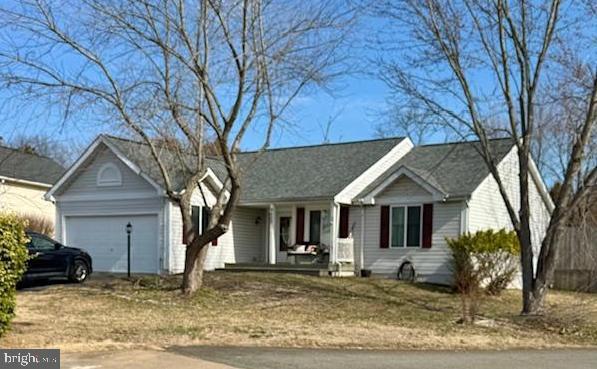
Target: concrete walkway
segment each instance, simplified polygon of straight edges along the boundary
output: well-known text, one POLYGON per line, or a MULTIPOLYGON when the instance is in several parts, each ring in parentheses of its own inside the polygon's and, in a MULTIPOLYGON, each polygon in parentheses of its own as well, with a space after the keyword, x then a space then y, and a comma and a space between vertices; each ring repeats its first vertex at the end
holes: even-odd
POLYGON ((537 368, 546 369, 597 369, 597 350, 536 350, 450 352, 446 351, 377 351, 253 348, 217 347, 173 347, 163 351, 121 351, 114 353, 62 354, 62 368, 73 369, 111 369, 115 368, 140 369, 185 369, 190 368, 213 369, 335 369, 404 369, 408 368, 425 369, 519 369, 537 368))
POLYGON ((106 352, 96 353, 76 353, 70 354, 66 353, 61 355, 61 369, 170 369, 185 369, 189 368, 212 369, 237 369, 223 364, 205 361, 199 358, 186 356, 171 352, 161 351, 150 351, 133 350, 129 351, 106 352))

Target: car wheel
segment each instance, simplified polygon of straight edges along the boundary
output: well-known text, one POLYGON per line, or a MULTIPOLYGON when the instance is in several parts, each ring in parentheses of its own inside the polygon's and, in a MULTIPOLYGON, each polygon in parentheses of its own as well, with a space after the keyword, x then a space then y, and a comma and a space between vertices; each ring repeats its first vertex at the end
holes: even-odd
POLYGON ((69 279, 74 282, 81 283, 85 281, 89 275, 89 268, 85 262, 81 260, 75 260, 71 270, 71 272, 69 276, 69 279))

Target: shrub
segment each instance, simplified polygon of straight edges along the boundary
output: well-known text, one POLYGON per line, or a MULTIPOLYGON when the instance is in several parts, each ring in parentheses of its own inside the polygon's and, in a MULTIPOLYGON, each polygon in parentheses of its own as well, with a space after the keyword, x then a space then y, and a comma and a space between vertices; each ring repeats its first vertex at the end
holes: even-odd
POLYGON ((510 285, 519 270, 519 262, 520 246, 515 232, 502 229, 496 232, 492 230, 482 231, 476 233, 476 245, 475 260, 481 273, 482 282, 484 286, 485 292, 491 295, 498 295, 510 285))
POLYGON ((20 219, 26 224, 26 229, 28 230, 46 235, 53 238, 54 230, 54 225, 52 220, 47 217, 43 215, 33 214, 19 214, 18 217, 20 219))
POLYGON ((483 288, 487 294, 497 295, 506 288, 512 281, 518 269, 518 256, 520 249, 515 232, 503 230, 497 231, 492 230, 480 231, 473 234, 466 233, 456 239, 446 239, 452 254, 452 267, 454 287, 462 295, 462 322, 472 322, 475 317, 481 292, 483 288))
POLYGON ((460 293, 462 301, 462 322, 469 323, 473 321, 477 311, 481 277, 479 271, 475 267, 472 255, 474 248, 474 240, 473 236, 467 233, 462 235, 457 239, 448 239, 446 240, 452 253, 452 263, 453 281, 455 289, 460 293))
POLYGON ((19 217, 9 214, 0 214, 0 337, 8 328, 10 322, 14 316, 16 301, 16 284, 21 278, 26 269, 28 257, 28 251, 26 245, 28 241, 25 232, 25 224, 19 217))

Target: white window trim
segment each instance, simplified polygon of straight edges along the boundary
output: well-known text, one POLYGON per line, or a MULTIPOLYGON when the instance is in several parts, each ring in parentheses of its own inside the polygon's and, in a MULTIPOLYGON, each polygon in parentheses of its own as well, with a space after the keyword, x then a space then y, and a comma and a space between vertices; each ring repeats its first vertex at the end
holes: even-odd
POLYGON ((96 179, 97 186, 101 187, 116 186, 122 186, 122 175, 120 170, 114 163, 110 162, 103 165, 99 170, 96 179), (102 178, 105 171, 111 169, 113 169, 117 175, 115 179, 106 180, 102 178))
POLYGON ((422 248, 423 226, 423 204, 396 204, 390 206, 389 232, 389 244, 390 248, 399 249, 413 249, 422 248), (408 226, 408 207, 420 207, 420 220, 419 241, 417 246, 407 246, 408 226), (394 246, 392 242, 393 214, 393 208, 404 208, 404 238, 402 246, 394 246))

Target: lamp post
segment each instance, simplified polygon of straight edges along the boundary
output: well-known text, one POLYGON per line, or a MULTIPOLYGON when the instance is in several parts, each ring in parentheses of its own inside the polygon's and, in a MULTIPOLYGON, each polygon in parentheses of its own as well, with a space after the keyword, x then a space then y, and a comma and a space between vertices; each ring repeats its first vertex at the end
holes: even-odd
POLYGON ((133 228, 130 222, 129 221, 125 228, 126 229, 127 237, 127 274, 129 280, 131 276, 131 238, 132 228, 133 228))

